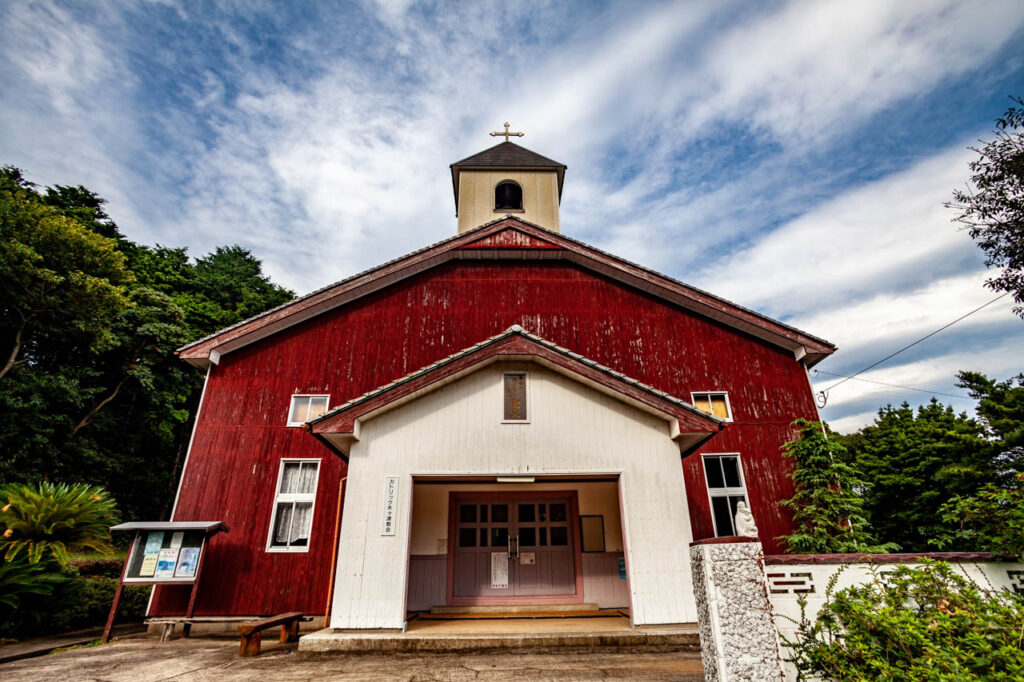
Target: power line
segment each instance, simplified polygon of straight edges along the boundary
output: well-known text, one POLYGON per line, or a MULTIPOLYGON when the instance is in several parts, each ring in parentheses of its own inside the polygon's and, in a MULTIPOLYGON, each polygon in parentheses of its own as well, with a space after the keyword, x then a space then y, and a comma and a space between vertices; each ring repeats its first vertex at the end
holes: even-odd
POLYGON ((903 352, 935 335, 948 328, 1008 295, 1011 292, 1006 292, 987 302, 947 324, 919 339, 905 346, 876 362, 843 379, 830 387, 820 392, 826 394, 838 386, 877 366, 903 352))
POLYGON ((955 398, 969 398, 969 396, 951 394, 908 386, 894 384, 872 380, 837 374, 816 369, 814 369, 814 374, 826 374, 831 376, 871 383, 890 387, 921 392, 955 398))

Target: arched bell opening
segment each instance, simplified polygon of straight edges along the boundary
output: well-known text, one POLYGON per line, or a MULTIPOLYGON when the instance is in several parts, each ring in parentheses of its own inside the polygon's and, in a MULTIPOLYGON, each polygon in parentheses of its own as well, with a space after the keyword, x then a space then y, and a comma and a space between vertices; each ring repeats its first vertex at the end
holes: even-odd
POLYGON ((522 188, 519 184, 511 180, 505 180, 496 184, 495 191, 495 211, 504 210, 515 210, 519 211, 523 210, 522 188))

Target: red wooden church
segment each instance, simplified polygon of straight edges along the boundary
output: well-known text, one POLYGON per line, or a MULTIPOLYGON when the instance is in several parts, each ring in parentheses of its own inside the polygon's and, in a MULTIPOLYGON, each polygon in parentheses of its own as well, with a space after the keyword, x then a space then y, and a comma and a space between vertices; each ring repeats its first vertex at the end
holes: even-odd
MULTIPOLYGON (((475 604, 595 604, 600 607, 629 607, 634 625, 696 621, 687 545, 695 539, 733 535, 736 504, 747 501, 767 552, 780 551, 776 537, 790 530, 791 520, 778 503, 793 493, 780 453, 795 418, 818 418, 806 370, 836 350, 829 342, 561 234, 558 211, 566 167, 507 140, 451 166, 458 220, 458 235, 334 284, 179 349, 180 358, 206 372, 206 382, 172 518, 176 521, 222 520, 232 529, 212 542, 197 597, 196 615, 259 615, 289 611, 326 616, 335 628, 403 628, 410 611, 475 604)), ((157 587, 149 615, 181 614, 187 594, 172 587, 157 587)))

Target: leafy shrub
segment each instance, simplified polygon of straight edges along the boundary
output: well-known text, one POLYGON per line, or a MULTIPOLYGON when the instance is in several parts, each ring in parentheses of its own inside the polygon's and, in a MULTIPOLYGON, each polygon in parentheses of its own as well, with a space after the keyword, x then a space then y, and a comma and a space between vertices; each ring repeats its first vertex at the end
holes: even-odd
POLYGON ((1024 562, 1024 474, 1017 473, 1009 487, 1002 487, 990 484, 981 489, 977 495, 972 497, 955 496, 941 507, 942 518, 948 525, 948 529, 941 532, 931 543, 942 548, 961 541, 982 551, 1014 555, 1024 562))
MULTIPOLYGON (((30 580, 11 580, 11 563, 0 563, 0 636, 22 639, 30 637, 101 625, 106 621, 119 578, 119 571, 117 577, 82 575, 73 564, 62 571, 53 560, 32 564, 20 557, 13 565, 30 574, 30 580), (16 607, 10 607, 8 599, 17 598, 16 607), (23 582, 28 588, 18 592, 23 582)), ((118 622, 136 622, 143 620, 151 587, 143 585, 125 585, 118 613, 118 622)))
POLYGON ((23 636, 23 633, 36 631, 44 622, 47 614, 58 601, 63 590, 70 581, 70 577, 63 574, 53 560, 31 563, 23 557, 8 561, 0 557, 0 637, 23 636))
POLYGON ((67 581, 60 573, 53 571, 51 566, 38 563, 32 564, 22 558, 11 561, 0 560, 0 616, 6 616, 5 611, 12 611, 20 608, 26 597, 49 596, 53 594, 55 587, 67 581))
POLYGON ((790 553, 812 553, 887 552, 898 548, 893 543, 875 545, 869 532, 861 495, 857 491, 864 486, 857 471, 840 457, 844 451, 842 444, 835 440, 827 439, 820 423, 799 419, 791 424, 798 432, 799 438, 782 445, 784 457, 791 461, 795 495, 781 504, 792 511, 796 528, 793 533, 779 538, 790 553))
POLYGON ((92 558, 72 557, 69 562, 69 568, 76 569, 79 575, 91 577, 95 576, 102 577, 111 577, 116 578, 120 577, 125 557, 121 556, 120 557, 102 558, 92 558))
POLYGON ((118 514, 116 505, 103 488, 84 484, 69 485, 41 482, 34 485, 17 483, 5 485, 0 490, 0 501, 7 501, 0 511, 0 525, 4 528, 1 539, 6 560, 11 560, 24 555, 30 563, 37 563, 46 555, 51 555, 62 567, 67 565, 69 548, 88 549, 104 554, 113 553, 108 528, 116 522, 118 514))
MULTIPOLYGON (((107 619, 119 578, 79 576, 71 583, 67 592, 67 600, 53 615, 53 626, 59 630, 70 630, 104 624, 107 619)), ((125 585, 117 616, 118 622, 134 622, 143 620, 151 587, 143 585, 125 585)))
POLYGON ((1005 591, 986 591, 953 571, 947 563, 927 562, 914 566, 900 566, 886 577, 876 573, 872 581, 835 592, 836 575, 828 585, 826 602, 814 623, 803 614, 796 639, 785 643, 802 680, 810 677, 839 680, 889 679, 910 680, 1024 680, 1024 597, 1005 591))

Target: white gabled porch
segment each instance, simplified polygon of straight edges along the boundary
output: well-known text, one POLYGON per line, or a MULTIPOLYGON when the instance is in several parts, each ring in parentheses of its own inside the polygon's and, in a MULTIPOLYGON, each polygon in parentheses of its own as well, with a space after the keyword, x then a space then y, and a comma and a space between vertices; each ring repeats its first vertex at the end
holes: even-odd
POLYGON ((406 614, 439 606, 568 604, 628 607, 630 626, 672 625, 697 621, 687 547, 692 539, 680 455, 715 434, 722 424, 682 401, 657 392, 519 330, 512 330, 339 408, 310 424, 315 435, 348 457, 349 466, 329 627, 338 630, 405 630, 413 627, 406 614), (596 550, 584 552, 584 517, 602 529, 587 532, 596 550), (514 398, 510 398, 508 376, 522 377, 514 398), (509 418, 509 400, 523 410, 509 418))

